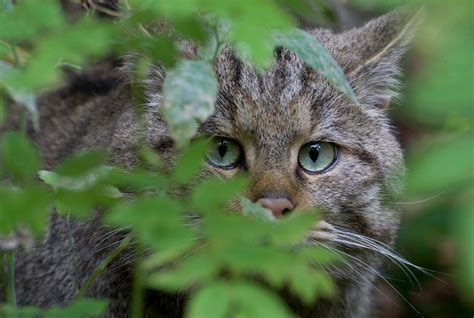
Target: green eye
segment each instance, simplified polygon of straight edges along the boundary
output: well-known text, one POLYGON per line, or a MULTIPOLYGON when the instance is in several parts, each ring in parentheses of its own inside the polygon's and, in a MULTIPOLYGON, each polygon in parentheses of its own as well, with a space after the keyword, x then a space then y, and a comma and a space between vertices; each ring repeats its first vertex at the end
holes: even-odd
POLYGON ((210 142, 209 147, 207 154, 207 158, 209 163, 220 168, 227 169, 231 169, 235 167, 241 160, 242 156, 242 149, 240 145, 235 141, 231 139, 220 137, 216 137, 210 142))
POLYGON ((300 166, 307 172, 311 174, 321 173, 329 169, 334 165, 336 161, 338 156, 337 149, 333 144, 324 142, 312 142, 304 145, 301 148, 298 155, 298 161, 300 166))

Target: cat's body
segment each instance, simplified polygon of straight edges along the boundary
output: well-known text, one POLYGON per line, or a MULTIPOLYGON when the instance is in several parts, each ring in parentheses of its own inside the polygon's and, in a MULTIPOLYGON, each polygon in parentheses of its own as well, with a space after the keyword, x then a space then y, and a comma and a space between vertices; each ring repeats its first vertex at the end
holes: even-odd
MULTIPOLYGON (((325 211, 324 220, 332 225, 328 232, 340 242, 321 241, 349 253, 349 265, 331 270, 338 284, 340 294, 334 301, 322 301, 309 309, 289 300, 293 308, 302 317, 366 317, 369 312, 376 274, 384 261, 381 253, 341 242, 355 240, 347 232, 371 238, 389 246, 393 245, 400 217, 391 204, 397 191, 398 178, 403 169, 402 153, 387 119, 385 107, 392 96, 398 70, 397 64, 406 48, 408 40, 402 30, 406 21, 396 12, 373 21, 361 28, 338 34, 319 29, 312 32, 341 65, 353 87, 361 106, 355 105, 302 62, 295 54, 283 49, 276 49, 274 65, 268 72, 259 73, 236 58, 229 49, 225 49, 214 63, 220 87, 215 113, 200 127, 200 133, 231 138, 239 142, 245 153, 245 167, 252 180, 248 196, 253 202, 263 198, 285 198, 297 209, 319 207, 325 211), (301 146, 308 142, 321 140, 336 144, 340 155, 334 167, 321 174, 310 175, 299 169, 296 157, 301 146)), ((39 103, 41 116, 40 131, 29 130, 31 138, 39 148, 45 168, 50 169, 67 156, 75 152, 99 147, 108 149, 112 162, 131 168, 136 163, 138 134, 134 117, 136 106, 124 69, 110 63, 105 63, 71 81, 66 87, 42 96, 39 103)), ((47 235, 31 252, 19 255, 16 270, 16 290, 19 304, 46 306, 68 303, 99 263, 120 241, 124 234, 101 226, 97 216, 87 223, 80 223, 53 216, 47 235), (69 244, 72 236, 75 245, 69 244)), ((95 282, 87 295, 112 300, 107 317, 123 317, 127 315, 131 289, 131 260, 125 252, 95 282)), ((145 85, 148 101, 146 110, 147 142, 161 153, 166 162, 171 163, 174 153, 172 141, 160 113, 162 73, 157 68, 145 85)), ((151 317, 176 317, 182 314, 184 296, 162 295, 151 291, 146 298, 146 313, 151 317)), ((17 126, 15 106, 11 106, 7 129, 17 126)), ((209 166, 210 169, 229 176, 234 173, 209 166)))

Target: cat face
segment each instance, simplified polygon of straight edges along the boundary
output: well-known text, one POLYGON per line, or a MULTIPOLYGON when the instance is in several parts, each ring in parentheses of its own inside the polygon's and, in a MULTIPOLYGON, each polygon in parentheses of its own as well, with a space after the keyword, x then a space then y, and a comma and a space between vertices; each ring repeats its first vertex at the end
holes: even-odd
MULTIPOLYGON (((220 89, 215 112, 200 128, 200 133, 215 137, 211 143, 208 169, 229 177, 241 171, 247 171, 251 179, 248 198, 272 210, 275 217, 287 213, 317 208, 324 211, 324 222, 359 233, 386 243, 391 243, 398 225, 398 216, 390 204, 396 192, 396 181, 403 169, 403 158, 401 150, 388 122, 385 108, 395 92, 397 65, 407 41, 404 35, 400 36, 400 30, 405 21, 400 15, 392 14, 373 21, 361 28, 337 35, 324 30, 314 31, 313 35, 324 44, 344 70, 361 104, 357 106, 306 65, 297 55, 285 49, 276 48, 273 66, 266 72, 258 71, 241 61, 228 48, 222 52, 215 63, 220 89)), ((315 229, 315 237, 320 236, 319 229, 315 229)))
MULTIPOLYGON (((230 48, 224 49, 215 60, 215 72, 220 86, 214 114, 199 129, 199 134, 214 136, 208 158, 207 170, 231 177, 241 171, 247 172, 251 180, 247 195, 249 199, 271 209, 276 216, 316 208, 323 211, 324 226, 317 226, 309 240, 324 237, 329 228, 345 230, 383 242, 391 244, 398 226, 399 215, 392 207, 393 199, 397 192, 398 177, 403 171, 403 155, 387 119, 386 108, 391 98, 396 94, 398 63, 406 49, 414 21, 397 11, 372 21, 361 27, 339 34, 319 29, 311 32, 326 48, 343 69, 361 105, 356 105, 334 88, 321 76, 305 65, 297 55, 285 49, 276 48, 272 68, 260 72, 237 58, 230 48)), ((158 92, 149 92, 149 96, 160 96, 158 92)), ((151 100, 151 104, 159 105, 160 101, 151 100)))

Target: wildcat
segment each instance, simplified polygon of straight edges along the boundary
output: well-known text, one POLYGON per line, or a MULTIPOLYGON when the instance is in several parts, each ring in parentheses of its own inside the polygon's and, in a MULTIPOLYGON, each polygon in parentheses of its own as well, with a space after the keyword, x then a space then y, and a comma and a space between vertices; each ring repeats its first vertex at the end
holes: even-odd
MULTIPOLYGON (((322 300, 310 308, 301 306, 288 295, 288 303, 300 317, 368 317, 370 310, 375 280, 385 258, 393 244, 399 224, 400 214, 392 204, 399 191, 399 180, 403 172, 403 155, 387 116, 388 103, 396 94, 399 64, 411 37, 413 21, 400 12, 391 12, 362 26, 339 34, 323 29, 316 29, 309 32, 322 43, 341 66, 348 78, 361 105, 356 105, 303 63, 301 59, 289 50, 276 47, 273 64, 269 70, 262 72, 243 62, 228 47, 220 53, 213 64, 219 84, 219 93, 214 114, 200 126, 199 134, 214 136, 206 169, 230 177, 241 170, 246 170, 251 179, 247 197, 271 210, 276 217, 297 210, 314 207, 322 208, 324 222, 316 225, 306 243, 324 245, 347 256, 346 265, 330 269, 340 290, 336 300, 322 300)), ((130 68, 123 60, 102 62, 79 74, 71 74, 65 86, 39 97, 40 131, 28 130, 29 135, 39 149, 44 169, 53 169, 57 163, 72 153, 94 148, 104 148, 109 151, 111 162, 130 168, 137 163, 138 128, 134 110, 136 106, 127 73, 130 68)), ((54 214, 45 238, 29 252, 19 255, 16 267, 16 291, 19 305, 34 305, 43 307, 67 304, 76 295, 75 281, 82 285, 98 265, 121 239, 121 234, 101 226, 98 215, 87 222, 70 222, 54 214), (69 242, 71 235, 74 240, 74 251, 69 242)), ((124 253, 99 277, 89 291, 88 296, 111 299, 106 317, 126 317, 131 293, 132 269, 129 257, 124 253)), ((175 152, 172 139, 160 113, 161 87, 165 74, 164 69, 156 65, 145 83, 147 105, 145 110, 146 142, 160 153, 165 162, 171 165, 175 152)), ((150 291, 145 294, 146 317, 178 317, 182 315, 184 297, 150 291)), ((19 122, 18 107, 10 104, 8 120, 2 131, 17 127, 19 122)), ((197 52, 190 50, 186 54, 193 56, 197 52)))

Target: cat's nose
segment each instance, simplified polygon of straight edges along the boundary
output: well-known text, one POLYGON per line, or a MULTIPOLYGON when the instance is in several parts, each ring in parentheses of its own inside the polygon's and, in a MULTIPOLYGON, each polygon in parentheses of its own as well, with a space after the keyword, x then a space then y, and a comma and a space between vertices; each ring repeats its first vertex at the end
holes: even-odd
POLYGON ((265 197, 258 199, 256 202, 260 204, 263 207, 270 210, 274 216, 278 218, 294 209, 294 205, 293 204, 289 199, 285 198, 270 198, 265 197))

